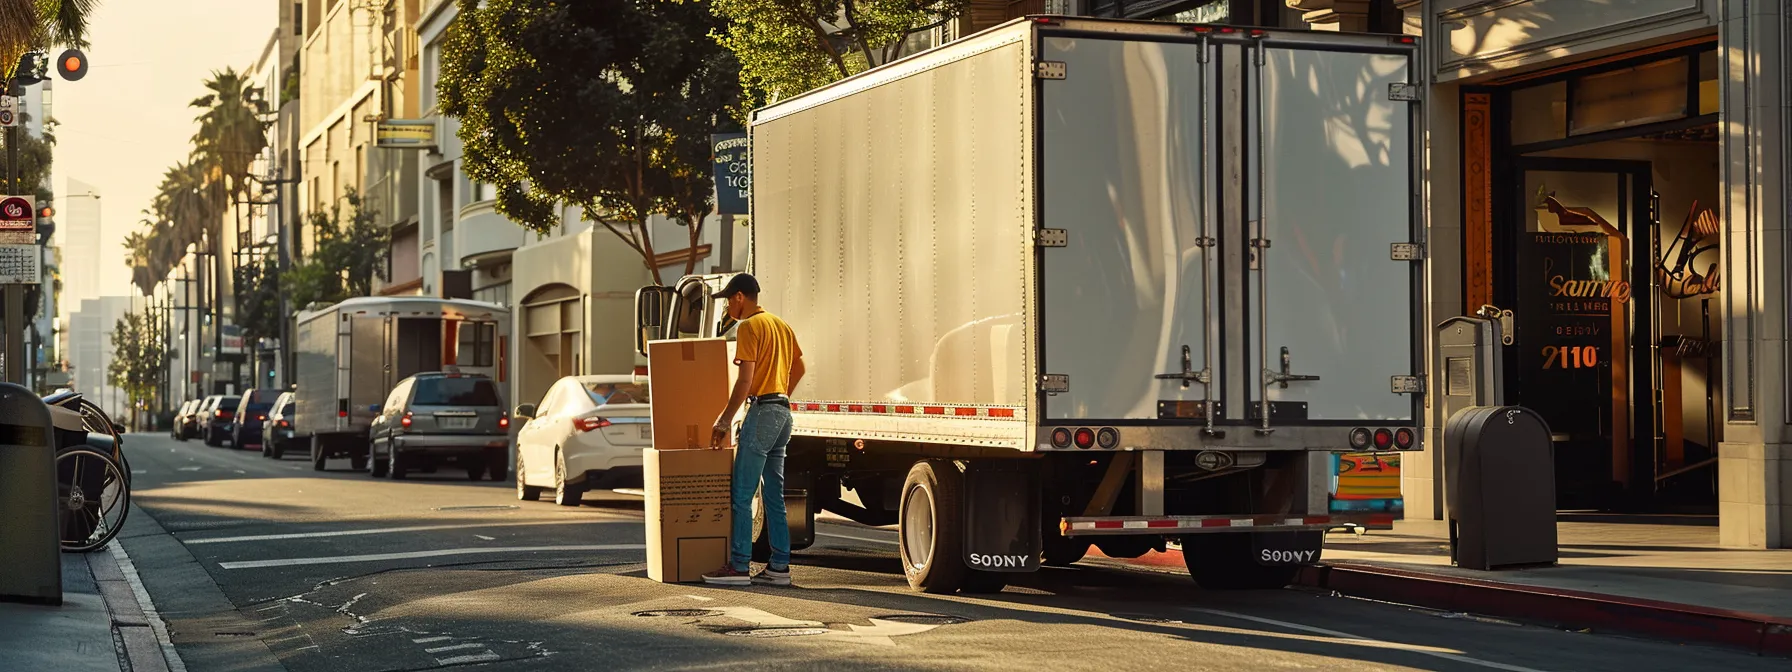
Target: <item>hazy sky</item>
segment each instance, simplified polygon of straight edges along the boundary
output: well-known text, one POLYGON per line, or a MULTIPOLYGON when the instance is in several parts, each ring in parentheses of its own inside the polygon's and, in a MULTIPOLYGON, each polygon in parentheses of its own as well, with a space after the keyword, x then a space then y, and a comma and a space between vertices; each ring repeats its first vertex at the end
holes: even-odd
MULTIPOLYGON (((106 295, 132 294, 121 241, 136 228, 165 169, 188 156, 197 112, 187 104, 205 93, 203 82, 211 72, 229 66, 243 71, 260 55, 277 22, 278 0, 102 0, 90 27, 89 72, 80 82, 56 81, 52 88, 51 116, 59 122, 53 168, 58 210, 66 209, 67 177, 93 184, 102 195, 103 239, 97 246, 102 271, 97 290, 106 295)), ((60 240, 64 257, 91 249, 88 243, 60 240)))

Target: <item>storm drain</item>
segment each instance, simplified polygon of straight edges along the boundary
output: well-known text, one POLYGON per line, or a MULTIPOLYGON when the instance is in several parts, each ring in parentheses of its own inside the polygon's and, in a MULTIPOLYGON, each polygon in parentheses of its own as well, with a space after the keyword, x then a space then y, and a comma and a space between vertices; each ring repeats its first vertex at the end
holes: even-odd
POLYGON ((722 616, 724 612, 702 609, 668 609, 666 610, 653 610, 636 612, 632 615, 641 617, 700 618, 722 616))
POLYGON ((768 638, 822 635, 831 633, 831 629, 823 628, 755 628, 723 631, 724 635, 730 636, 756 638, 768 638))
POLYGON ((875 619, 909 624, 943 626, 967 623, 970 619, 953 616, 928 614, 897 614, 895 615, 876 616, 875 619))

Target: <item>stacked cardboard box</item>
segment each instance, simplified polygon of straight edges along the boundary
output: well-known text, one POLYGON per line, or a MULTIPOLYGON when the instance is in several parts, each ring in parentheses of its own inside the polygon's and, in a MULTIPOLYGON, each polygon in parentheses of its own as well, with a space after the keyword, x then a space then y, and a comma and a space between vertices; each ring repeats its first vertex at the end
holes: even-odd
POLYGON ((730 526, 730 483, 733 459, 732 436, 728 436, 722 449, 710 450, 712 427, 726 406, 730 392, 729 351, 725 339, 689 339, 649 343, 649 381, 652 397, 651 420, 655 445, 644 454, 647 562, 649 578, 664 582, 700 582, 702 574, 722 566, 727 561, 730 526))

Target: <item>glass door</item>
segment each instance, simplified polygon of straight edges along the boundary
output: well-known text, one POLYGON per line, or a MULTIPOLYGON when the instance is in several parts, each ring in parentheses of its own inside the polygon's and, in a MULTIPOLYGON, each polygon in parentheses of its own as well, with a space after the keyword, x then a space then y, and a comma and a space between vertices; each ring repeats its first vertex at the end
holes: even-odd
POLYGON ((1654 412, 1648 298, 1652 251, 1650 247, 1650 164, 1644 162, 1559 159, 1521 159, 1510 246, 1516 262, 1508 302, 1514 313, 1512 340, 1506 352, 1507 401, 1543 414, 1553 432, 1558 503, 1561 508, 1618 508, 1627 490, 1645 494, 1653 481, 1654 412), (1646 337, 1642 348, 1636 344, 1636 334, 1646 337))

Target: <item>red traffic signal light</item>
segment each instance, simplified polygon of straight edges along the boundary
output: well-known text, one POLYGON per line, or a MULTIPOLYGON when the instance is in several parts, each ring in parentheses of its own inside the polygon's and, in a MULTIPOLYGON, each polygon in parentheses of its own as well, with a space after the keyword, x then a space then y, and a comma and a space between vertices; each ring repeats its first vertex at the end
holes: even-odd
POLYGON ((40 208, 38 215, 41 218, 49 218, 54 216, 55 214, 54 208, 46 205, 40 208))
POLYGON ((82 79, 87 72, 88 64, 83 52, 77 49, 66 49, 58 58, 57 63, 58 71, 65 80, 74 81, 82 79))

